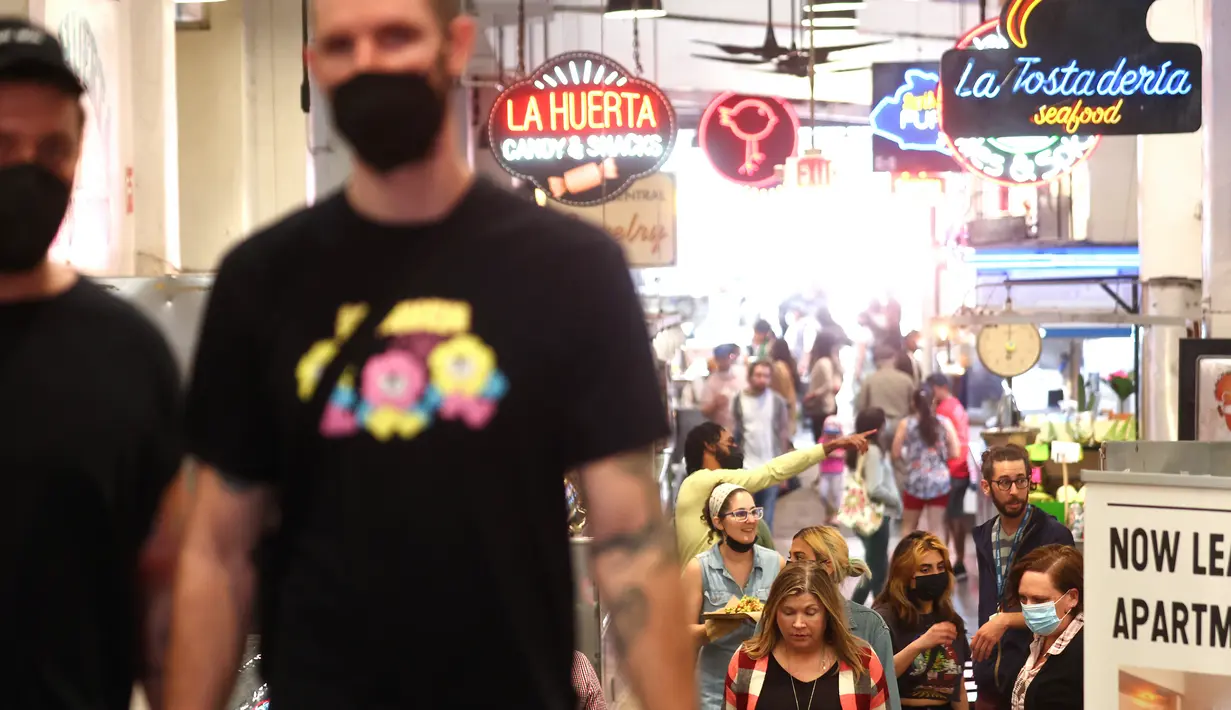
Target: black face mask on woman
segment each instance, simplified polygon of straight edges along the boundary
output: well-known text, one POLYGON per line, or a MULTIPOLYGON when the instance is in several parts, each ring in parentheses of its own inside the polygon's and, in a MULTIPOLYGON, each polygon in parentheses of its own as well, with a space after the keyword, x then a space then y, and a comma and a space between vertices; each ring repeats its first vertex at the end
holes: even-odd
POLYGON ((371 73, 358 74, 336 88, 332 96, 333 117, 336 128, 363 162, 383 174, 403 166, 423 161, 435 146, 443 126, 447 96, 445 89, 434 84, 430 75, 417 72, 371 73))
POLYGON ((44 260, 66 214, 70 199, 70 186, 50 171, 33 163, 0 168, 0 273, 18 273, 31 270, 44 260))
POLYGON ((922 575, 915 577, 915 587, 912 591, 915 598, 922 601, 934 602, 943 596, 948 587, 949 581, 948 571, 930 575, 922 575))

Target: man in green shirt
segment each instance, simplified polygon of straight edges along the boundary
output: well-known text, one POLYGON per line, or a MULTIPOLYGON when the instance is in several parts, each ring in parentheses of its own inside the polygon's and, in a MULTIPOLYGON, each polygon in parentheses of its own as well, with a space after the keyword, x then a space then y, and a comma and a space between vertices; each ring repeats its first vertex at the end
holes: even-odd
POLYGON ((750 470, 743 470, 743 456, 729 431, 712 422, 706 422, 691 430, 685 441, 685 463, 690 473, 681 484, 675 507, 675 527, 681 564, 685 564, 712 545, 711 530, 703 517, 705 507, 713 488, 722 483, 733 483, 753 493, 781 483, 816 465, 835 450, 853 448, 862 453, 867 451, 867 438, 876 432, 867 432, 842 438, 829 443, 791 452, 773 459, 763 466, 750 470))

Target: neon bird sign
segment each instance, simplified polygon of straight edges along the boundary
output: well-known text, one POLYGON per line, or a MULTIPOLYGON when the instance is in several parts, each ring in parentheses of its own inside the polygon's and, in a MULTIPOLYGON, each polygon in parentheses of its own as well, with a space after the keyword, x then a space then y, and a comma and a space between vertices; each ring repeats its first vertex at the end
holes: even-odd
POLYGON ((1072 135, 1108 134, 1129 135, 1193 132, 1201 126, 1202 55, 1198 45, 1154 42, 1146 29, 1146 13, 1154 0, 1010 0, 998 21, 1003 33, 1002 47, 983 53, 960 47, 945 53, 942 62, 942 127, 950 136, 1013 135, 1043 135, 1059 130, 1072 135))
POLYGON ((709 104, 698 125, 698 143, 717 172, 731 182, 754 188, 769 188, 783 183, 776 169, 796 154, 800 126, 798 116, 790 103, 779 98, 743 95, 728 92, 718 96, 709 104))

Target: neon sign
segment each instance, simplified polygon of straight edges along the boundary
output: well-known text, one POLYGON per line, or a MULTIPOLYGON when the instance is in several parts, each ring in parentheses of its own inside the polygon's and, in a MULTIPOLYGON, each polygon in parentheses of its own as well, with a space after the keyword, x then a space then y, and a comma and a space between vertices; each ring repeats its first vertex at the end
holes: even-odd
POLYGON ((698 142, 714 167, 723 177, 738 184, 756 188, 773 187, 783 182, 775 170, 796 153, 800 120, 791 104, 779 98, 741 95, 729 92, 716 97, 708 106, 699 123, 698 142))
POLYGON ((942 63, 943 130, 953 137, 1005 134, 1040 136, 1060 131, 1072 135, 1130 135, 1191 132, 1200 128, 1202 54, 1198 45, 1155 42, 1146 31, 1146 13, 1154 0, 1010 0, 996 24, 1004 29, 994 51, 974 51, 991 47, 960 47, 945 53, 942 63))
POLYGON ((560 203, 580 206, 603 203, 618 196, 639 178, 658 171, 669 157, 678 130, 673 107, 657 86, 634 75, 608 57, 586 52, 570 52, 550 59, 528 77, 505 90, 496 100, 489 117, 489 135, 492 152, 503 168, 516 177, 526 180, 560 203))
MULTIPOLYGON (((1073 135, 1067 133, 1061 136, 979 137, 953 138, 942 134, 949 145, 954 158, 967 171, 991 181, 1010 186, 1023 186, 1044 184, 1055 180, 1070 172, 1093 153, 1100 141, 1098 136, 1073 135)), ((1007 49, 1010 43, 999 31, 999 20, 992 20, 974 29, 959 41, 957 47, 964 50, 968 48, 988 52, 1007 49)), ((949 119, 943 114, 948 111, 950 105, 942 102, 942 122, 949 119)))
POLYGON ((872 65, 872 76, 874 100, 869 119, 873 135, 873 170, 879 172, 951 172, 959 169, 952 159, 950 145, 940 132, 939 66, 922 63, 878 63, 872 65))

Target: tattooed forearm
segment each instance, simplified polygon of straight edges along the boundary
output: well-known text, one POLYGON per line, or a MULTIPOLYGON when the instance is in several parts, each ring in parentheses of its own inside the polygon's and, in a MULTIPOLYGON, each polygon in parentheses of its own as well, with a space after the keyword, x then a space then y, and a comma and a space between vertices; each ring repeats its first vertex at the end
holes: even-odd
POLYGON ((645 630, 649 617, 649 603, 645 591, 640 587, 630 587, 607 604, 613 628, 613 638, 617 652, 621 658, 627 657, 629 647, 645 630))
POLYGON ((587 531, 592 534, 591 558, 594 576, 604 603, 610 614, 612 636, 618 654, 646 710, 660 710, 695 707, 694 686, 689 676, 696 657, 685 629, 682 594, 672 528, 664 518, 654 474, 653 455, 648 449, 592 463, 583 469, 583 494, 588 512, 587 531))
POLYGON ((648 550, 671 553, 676 548, 671 544, 669 527, 661 516, 655 515, 639 529, 630 531, 605 531, 599 536, 594 537, 591 556, 600 557, 613 553, 622 553, 634 555, 648 550))

